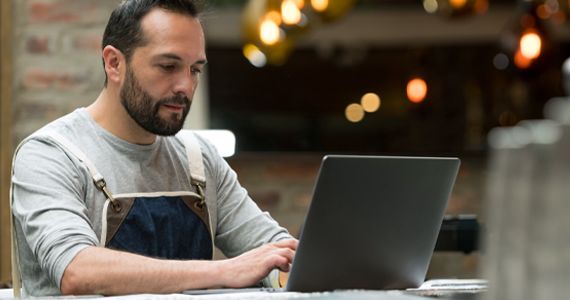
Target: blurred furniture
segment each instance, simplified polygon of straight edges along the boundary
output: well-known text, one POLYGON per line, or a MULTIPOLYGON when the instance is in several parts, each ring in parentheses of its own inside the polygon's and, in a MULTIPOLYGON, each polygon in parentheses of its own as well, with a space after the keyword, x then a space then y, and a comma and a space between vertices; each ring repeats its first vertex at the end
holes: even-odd
POLYGON ((446 216, 443 221, 436 244, 434 251, 457 251, 469 254, 474 251, 478 250, 479 245, 480 225, 475 215, 460 215, 456 216, 446 216))

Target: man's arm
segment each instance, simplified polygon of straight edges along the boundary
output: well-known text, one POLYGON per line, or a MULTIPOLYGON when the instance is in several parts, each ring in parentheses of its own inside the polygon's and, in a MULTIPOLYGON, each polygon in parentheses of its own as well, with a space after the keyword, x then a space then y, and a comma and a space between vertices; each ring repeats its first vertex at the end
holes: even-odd
POLYGON ((267 243, 293 238, 286 229, 280 226, 267 212, 263 212, 249 196, 247 190, 240 185, 235 172, 208 141, 198 136, 198 139, 202 141, 202 148, 205 160, 205 166, 214 178, 213 182, 208 185, 207 193, 214 193, 205 200, 215 199, 214 203, 208 203, 215 208, 216 216, 215 245, 228 257, 236 256, 267 243))
POLYGON ((297 240, 290 239, 264 245, 234 258, 216 261, 207 261, 191 260, 187 261, 161 260, 99 247, 88 247, 79 252, 66 268, 61 281, 61 290, 63 294, 96 294, 111 295, 135 293, 174 293, 189 289, 211 288, 218 287, 245 287, 254 285, 276 268, 284 271, 288 271, 297 246, 297 240))

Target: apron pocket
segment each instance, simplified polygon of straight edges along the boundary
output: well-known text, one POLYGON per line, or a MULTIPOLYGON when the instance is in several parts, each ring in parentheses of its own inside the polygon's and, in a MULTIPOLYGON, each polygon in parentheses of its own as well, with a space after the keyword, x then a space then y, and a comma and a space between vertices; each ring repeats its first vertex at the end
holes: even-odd
POLYGON ((200 205, 199 197, 183 195, 185 196, 168 196, 146 197, 116 198, 115 201, 119 201, 121 209, 115 210, 110 204, 106 210, 107 221, 107 238, 106 247, 157 258, 168 259, 212 259, 212 242, 207 209, 206 205, 200 205))

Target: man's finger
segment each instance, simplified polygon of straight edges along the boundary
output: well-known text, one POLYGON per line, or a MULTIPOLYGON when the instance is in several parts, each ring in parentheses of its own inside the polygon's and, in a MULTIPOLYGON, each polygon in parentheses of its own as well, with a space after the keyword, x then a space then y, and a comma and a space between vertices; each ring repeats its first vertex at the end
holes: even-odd
POLYGON ((294 239, 285 239, 273 243, 274 246, 279 247, 284 247, 296 250, 298 245, 298 240, 294 239))

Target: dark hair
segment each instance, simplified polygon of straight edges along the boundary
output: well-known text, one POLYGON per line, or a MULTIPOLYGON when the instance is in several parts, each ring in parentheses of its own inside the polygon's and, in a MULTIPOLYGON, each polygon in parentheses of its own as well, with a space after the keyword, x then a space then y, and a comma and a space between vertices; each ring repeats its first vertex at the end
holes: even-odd
MULTIPOLYGON (((102 40, 102 49, 108 45, 111 45, 120 50, 123 54, 129 63, 134 50, 138 47, 144 46, 147 42, 140 26, 141 19, 154 8, 158 8, 198 18, 202 8, 202 1, 196 0, 123 0, 116 9, 113 10, 105 29, 102 40)), ((107 75, 105 71, 105 78, 104 86, 107 87, 107 75)), ((103 67, 105 63, 103 59, 103 67)))

